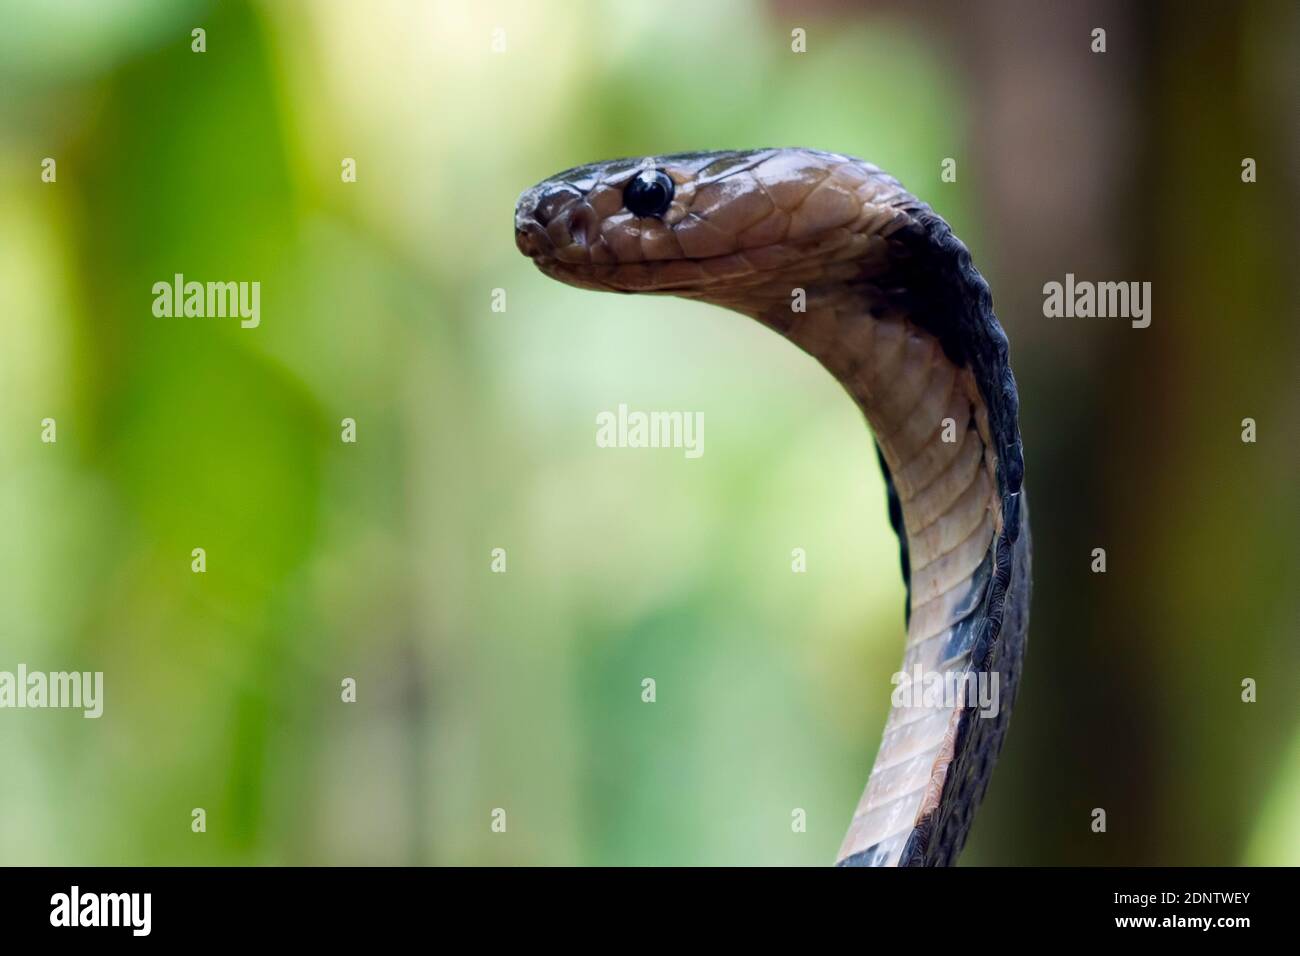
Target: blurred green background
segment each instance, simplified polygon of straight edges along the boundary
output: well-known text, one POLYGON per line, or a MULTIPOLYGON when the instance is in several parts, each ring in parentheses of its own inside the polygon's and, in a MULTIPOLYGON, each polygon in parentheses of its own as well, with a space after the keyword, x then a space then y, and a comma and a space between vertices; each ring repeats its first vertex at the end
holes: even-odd
POLYGON ((1036 553, 1029 654, 1011 735, 962 862, 1005 864, 1300 863, 1300 720, 1296 626, 1297 110, 1300 25, 1295 4, 583 2, 2 1, 0 22, 0 668, 105 671, 105 715, 96 722, 71 711, 0 711, 0 862, 8 864, 824 864, 832 861, 874 757, 901 651, 903 590, 873 449, 855 408, 820 367, 756 324, 700 304, 580 293, 542 278, 514 249, 511 212, 519 191, 558 170, 594 159, 726 147, 801 145, 862 155, 898 176, 953 223, 991 283, 1019 377, 1036 553), (595 414, 619 405, 704 412, 706 455, 595 448, 595 414), (1043 318, 1041 286, 1065 275, 1153 282, 1153 323, 1043 318), (180 271, 193 280, 260 280, 262 322, 153 317, 151 285, 180 271), (807 549, 808 574, 790 573, 791 548, 807 549), (1108 573, 1089 573, 1092 548, 1107 548, 1108 573), (490 573, 491 549, 507 549, 508 573, 490 573), (1240 702, 1242 678, 1259 682, 1258 703, 1240 702), (1240 442, 1245 416, 1258 420, 1259 443, 1240 442), (1259 182, 1240 182, 1245 156, 1258 160, 1259 182), (340 442, 342 418, 357 420, 357 444, 340 442), (206 548, 208 572, 191 573, 192 548, 206 548), (1092 808, 1107 809, 1108 832, 1091 832, 1092 808), (57 419, 57 444, 39 441, 45 417, 57 419), (207 810, 207 833, 190 832, 193 807, 207 810), (642 678, 657 680, 657 703, 641 703, 642 678), (807 30, 807 53, 790 52, 793 28, 807 30), (340 702, 340 680, 351 676, 359 701, 340 702), (939 181, 946 157, 957 159, 957 183, 939 181), (343 158, 356 159, 357 183, 340 181, 343 158), (807 833, 791 832, 792 809, 807 811, 807 833), (1097 26, 1107 29, 1107 53, 1089 50, 1097 26), (57 160, 57 182, 41 182, 43 158, 57 160), (206 29, 206 53, 191 52, 193 28, 206 29))

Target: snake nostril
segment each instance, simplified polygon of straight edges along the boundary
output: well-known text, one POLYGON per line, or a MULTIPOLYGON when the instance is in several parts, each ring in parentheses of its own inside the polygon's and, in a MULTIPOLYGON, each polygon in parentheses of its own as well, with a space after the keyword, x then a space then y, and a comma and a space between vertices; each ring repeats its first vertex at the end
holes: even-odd
POLYGON ((539 237, 540 229, 534 228, 516 228, 516 245, 521 253, 530 257, 535 257, 543 251, 539 237))

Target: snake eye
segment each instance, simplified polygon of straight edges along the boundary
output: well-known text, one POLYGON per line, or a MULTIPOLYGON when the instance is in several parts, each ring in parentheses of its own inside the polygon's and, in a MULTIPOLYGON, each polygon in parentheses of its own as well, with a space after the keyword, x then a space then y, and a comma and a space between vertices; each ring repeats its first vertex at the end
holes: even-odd
POLYGON ((657 169, 645 169, 628 182, 623 192, 624 206, 637 217, 661 216, 668 208, 674 195, 674 182, 664 171, 657 169))

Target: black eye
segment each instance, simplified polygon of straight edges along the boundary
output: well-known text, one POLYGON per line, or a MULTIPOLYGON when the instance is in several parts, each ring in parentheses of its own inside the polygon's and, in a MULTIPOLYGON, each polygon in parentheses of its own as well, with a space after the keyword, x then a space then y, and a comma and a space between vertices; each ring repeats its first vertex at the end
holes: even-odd
POLYGON ((637 217, 661 216, 668 208, 674 195, 674 183, 666 173, 658 169, 646 169, 639 173, 626 184, 623 194, 625 207, 637 217))

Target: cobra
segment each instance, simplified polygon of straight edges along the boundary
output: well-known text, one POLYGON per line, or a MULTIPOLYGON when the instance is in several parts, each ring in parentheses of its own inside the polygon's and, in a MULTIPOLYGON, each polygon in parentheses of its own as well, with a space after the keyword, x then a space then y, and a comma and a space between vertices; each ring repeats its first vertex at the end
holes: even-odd
POLYGON ((1009 365, 1007 338, 995 317, 987 284, 946 222, 879 168, 850 156, 807 149, 768 149, 671 155, 601 162, 561 172, 521 194, 515 213, 516 244, 545 274, 569 285, 602 291, 672 295, 711 303, 747 315, 793 342, 823 365, 862 410, 875 439, 907 590, 902 674, 939 674, 998 690, 997 707, 958 695, 927 695, 924 703, 895 692, 877 756, 838 855, 839 865, 899 866, 952 864, 961 850, 1001 748, 1019 682, 1030 602, 1030 544, 1016 384, 1009 365))

